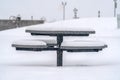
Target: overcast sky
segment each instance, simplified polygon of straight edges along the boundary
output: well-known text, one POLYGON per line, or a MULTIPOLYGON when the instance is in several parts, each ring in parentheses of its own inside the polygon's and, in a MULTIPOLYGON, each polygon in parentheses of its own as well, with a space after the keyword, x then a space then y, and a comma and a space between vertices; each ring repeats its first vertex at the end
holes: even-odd
MULTIPOLYGON (((106 17, 112 17, 113 15, 113 9, 114 3, 113 5, 113 0, 0 0, 0 18, 8 19, 10 15, 11 16, 17 16, 19 14, 21 15, 22 19, 31 19, 31 17, 32 15, 34 19, 39 19, 44 16, 48 21, 61 20, 62 20, 62 12, 63 10, 61 2, 63 1, 64 2, 66 1, 67 2, 66 9, 66 19, 72 19, 73 17, 73 9, 76 8, 78 9, 78 15, 80 18, 89 17, 97 17, 98 10, 102 11, 101 12, 101 16, 106 17)), ((120 13, 120 1, 118 1, 118 6, 117 13, 120 13)))

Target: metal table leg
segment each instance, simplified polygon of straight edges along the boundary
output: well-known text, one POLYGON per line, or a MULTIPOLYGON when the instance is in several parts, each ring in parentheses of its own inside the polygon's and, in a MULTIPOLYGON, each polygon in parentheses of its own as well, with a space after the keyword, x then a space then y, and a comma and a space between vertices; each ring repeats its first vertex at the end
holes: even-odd
POLYGON ((57 66, 62 66, 62 57, 63 59, 62 55, 63 57, 62 53, 64 52, 60 49, 61 44, 63 40, 63 36, 62 35, 58 35, 57 38, 57 43, 58 47, 57 54, 57 66))
POLYGON ((60 47, 62 42, 63 42, 63 36, 61 35, 57 35, 57 43, 58 47, 60 47))
POLYGON ((63 51, 59 49, 57 51, 57 66, 62 66, 63 58, 63 53, 62 55, 63 51))

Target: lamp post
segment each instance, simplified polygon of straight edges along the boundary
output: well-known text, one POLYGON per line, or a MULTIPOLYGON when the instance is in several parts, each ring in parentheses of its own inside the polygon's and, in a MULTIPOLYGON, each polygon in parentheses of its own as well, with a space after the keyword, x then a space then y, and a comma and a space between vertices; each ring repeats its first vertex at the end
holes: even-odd
POLYGON ((116 17, 116 13, 117 5, 117 0, 113 0, 114 2, 114 17, 116 17))
POLYGON ((63 20, 65 20, 65 8, 67 4, 67 2, 62 2, 63 10, 63 20))

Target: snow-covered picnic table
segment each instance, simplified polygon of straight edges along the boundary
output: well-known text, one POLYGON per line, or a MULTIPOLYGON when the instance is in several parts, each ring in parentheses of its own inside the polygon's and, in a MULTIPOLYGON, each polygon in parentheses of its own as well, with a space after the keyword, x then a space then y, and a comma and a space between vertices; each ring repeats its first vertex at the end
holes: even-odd
POLYGON ((57 37, 57 41, 56 46, 54 44, 50 46, 49 46, 42 41, 33 41, 35 40, 31 41, 33 40, 29 41, 22 41, 16 42, 11 45, 14 47, 16 47, 16 50, 30 50, 34 51, 49 50, 56 50, 57 52, 57 66, 62 66, 63 62, 63 51, 74 52, 89 52, 93 51, 91 52, 96 52, 103 49, 104 48, 108 46, 103 43, 97 42, 88 42, 90 41, 86 42, 82 41, 83 42, 67 42, 63 44, 62 41, 63 43, 63 37, 66 36, 89 36, 89 34, 93 34, 96 32, 92 29, 88 28, 80 28, 68 27, 70 28, 66 27, 58 28, 54 26, 53 27, 49 26, 45 27, 47 26, 38 26, 36 27, 30 27, 26 29, 26 33, 27 32, 31 33, 31 35, 40 35, 55 36, 57 37))

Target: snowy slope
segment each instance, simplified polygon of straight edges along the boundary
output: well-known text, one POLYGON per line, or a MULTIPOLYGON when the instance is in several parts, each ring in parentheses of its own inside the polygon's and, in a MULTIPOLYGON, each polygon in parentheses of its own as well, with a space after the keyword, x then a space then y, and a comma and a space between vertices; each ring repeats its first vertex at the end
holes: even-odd
MULTIPOLYGON (((79 53, 81 52, 74 53, 64 52, 64 56, 63 60, 64 67, 56 67, 56 52, 54 51, 44 51, 40 52, 26 51, 16 51, 15 48, 11 47, 12 42, 13 42, 17 40, 28 39, 49 39, 53 40, 57 39, 55 37, 45 36, 32 36, 28 33, 25 33, 25 29, 29 27, 12 29, 10 30, 1 31, 0 34, 0 45, 1 43, 0 50, 0 80, 120 80, 120 48, 119 50, 120 44, 120 30, 117 29, 117 23, 116 18, 84 18, 82 19, 70 20, 54 22, 55 23, 48 23, 41 25, 44 26, 55 26, 60 28, 62 26, 75 26, 79 28, 80 27, 89 27, 95 29, 96 33, 97 34, 93 34, 86 38, 87 37, 65 37, 65 41, 71 40, 70 41, 90 40, 98 40, 103 42, 107 44, 109 48, 104 49, 104 50, 97 53, 98 52, 92 52, 84 53, 86 52, 79 53)), ((42 26, 40 25, 36 25, 34 26, 30 26, 28 27, 42 26)))

